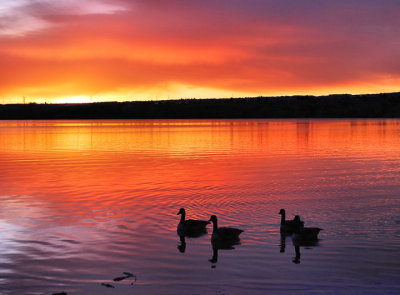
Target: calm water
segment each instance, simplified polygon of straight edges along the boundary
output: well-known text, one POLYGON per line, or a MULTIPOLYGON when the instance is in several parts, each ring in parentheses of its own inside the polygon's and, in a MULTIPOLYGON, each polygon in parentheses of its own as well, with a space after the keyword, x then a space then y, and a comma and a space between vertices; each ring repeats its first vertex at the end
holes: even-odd
POLYGON ((156 120, 152 121, 116 120, 94 121, 0 121, 0 294, 47 294, 64 291, 70 294, 355 294, 400 294, 400 120, 156 120), (180 207, 186 207, 188 218, 208 219, 212 213, 218 215, 220 226, 234 226, 245 230, 235 250, 218 250, 218 262, 210 263, 213 253, 209 234, 198 238, 186 239, 185 253, 179 252, 180 241, 175 230, 180 217, 176 215, 180 207), (300 263, 295 263, 295 249, 290 236, 282 243, 279 231, 279 208, 285 208, 290 218, 299 213, 308 226, 323 227, 318 245, 300 247, 300 263), (113 282, 124 272, 132 272, 137 278, 113 282), (106 288, 102 283, 112 284, 115 288, 106 288))

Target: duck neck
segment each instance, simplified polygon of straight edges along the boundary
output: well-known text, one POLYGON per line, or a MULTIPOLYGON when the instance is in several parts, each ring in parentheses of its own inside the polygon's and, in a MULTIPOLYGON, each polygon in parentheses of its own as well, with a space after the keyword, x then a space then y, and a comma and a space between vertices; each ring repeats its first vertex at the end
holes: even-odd
POLYGON ((217 220, 213 220, 213 233, 216 233, 218 231, 218 227, 217 220))
POLYGON ((186 215, 184 211, 181 215, 180 223, 184 223, 185 221, 185 215, 186 215))
POLYGON ((285 213, 281 213, 281 225, 285 224, 285 213))

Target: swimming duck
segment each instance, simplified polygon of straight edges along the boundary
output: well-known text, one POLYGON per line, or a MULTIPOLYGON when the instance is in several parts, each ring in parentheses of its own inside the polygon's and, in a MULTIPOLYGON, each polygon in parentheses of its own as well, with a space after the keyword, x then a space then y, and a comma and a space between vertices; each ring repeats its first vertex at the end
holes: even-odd
POLYGON ((315 227, 302 227, 304 228, 300 228, 297 232, 294 233, 299 236, 297 238, 303 241, 314 241, 318 240, 318 235, 321 230, 323 230, 323 229, 315 227))
POLYGON ((212 215, 209 221, 213 222, 213 226, 212 239, 211 237, 212 243, 220 242, 223 243, 235 243, 239 241, 239 236, 243 231, 243 230, 235 228, 229 227, 218 227, 218 223, 216 215, 212 215))
POLYGON ((319 232, 323 229, 316 227, 304 227, 304 222, 300 220, 300 218, 297 214, 293 220, 297 226, 294 230, 295 238, 296 239, 303 241, 314 241, 318 240, 318 236, 319 232))
POLYGON ((186 214, 185 209, 181 208, 177 214, 177 215, 181 215, 181 218, 179 223, 178 224, 177 228, 179 236, 183 236, 194 237, 199 236, 207 232, 206 226, 211 222, 207 221, 200 220, 196 220, 188 219, 190 220, 185 220, 186 214))
POLYGON ((280 229, 282 232, 289 233, 293 233, 299 226, 298 221, 292 220, 286 220, 286 214, 285 209, 281 209, 279 213, 277 213, 281 215, 281 220, 280 229))

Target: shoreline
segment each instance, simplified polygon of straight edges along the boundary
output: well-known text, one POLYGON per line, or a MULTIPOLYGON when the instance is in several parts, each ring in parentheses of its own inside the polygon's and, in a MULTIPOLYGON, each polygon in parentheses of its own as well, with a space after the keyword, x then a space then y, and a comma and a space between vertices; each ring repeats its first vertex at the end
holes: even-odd
POLYGON ((187 99, 152 101, 106 102, 75 104, 14 104, 0 105, 0 120, 31 120, 54 119, 258 119, 269 118, 273 119, 308 118, 400 118, 400 92, 394 93, 371 94, 361 95, 339 94, 323 96, 293 96, 271 97, 232 98, 222 99, 187 99))

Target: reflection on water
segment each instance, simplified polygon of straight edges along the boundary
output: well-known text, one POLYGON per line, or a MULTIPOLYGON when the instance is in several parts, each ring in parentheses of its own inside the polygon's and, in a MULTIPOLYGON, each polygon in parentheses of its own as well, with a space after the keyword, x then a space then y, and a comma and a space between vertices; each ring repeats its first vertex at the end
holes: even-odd
POLYGON ((296 264, 300 264, 301 262, 301 248, 306 249, 313 249, 313 247, 317 247, 320 246, 319 240, 306 241, 297 239, 295 235, 287 235, 286 233, 282 232, 280 234, 280 241, 279 245, 280 249, 280 253, 285 253, 286 249, 286 240, 289 239, 293 242, 292 243, 294 250, 295 255, 296 256, 292 257, 292 262, 296 264))
POLYGON ((185 253, 186 249, 186 237, 183 235, 179 235, 180 240, 180 244, 177 247, 177 249, 180 251, 178 252, 185 253))
POLYGON ((294 294, 322 293, 332 289, 332 293, 395 294, 400 292, 400 263, 397 258, 400 247, 400 211, 399 207, 400 185, 400 120, 82 120, 78 121, 0 121, 0 294, 48 294, 65 291, 69 294, 108 294, 113 290, 118 294, 214 294, 218 293, 237 294, 294 294), (211 224, 207 233, 195 238, 177 235, 177 211, 184 206, 191 219, 204 220, 206 216, 217 215, 223 223, 245 230, 239 245, 229 252, 211 244, 211 224), (319 245, 300 245, 290 237, 280 237, 278 210, 286 207, 289 219, 299 214, 309 227, 322 227, 319 245), (113 278, 122 276, 124 272, 134 274, 138 278, 134 284, 128 279, 114 282, 113 278), (102 283, 114 285, 114 289, 106 288, 102 283), (217 267, 211 270, 209 259, 217 267))
POLYGON ((238 245, 241 243, 239 242, 226 242, 212 241, 211 244, 213 252, 212 258, 208 261, 212 263, 212 268, 216 268, 216 264, 218 261, 218 251, 221 250, 234 250, 236 245, 238 245))
POLYGON ((301 253, 300 252, 300 246, 295 244, 294 246, 295 248, 295 254, 296 254, 292 261, 292 262, 296 264, 300 264, 301 253))

